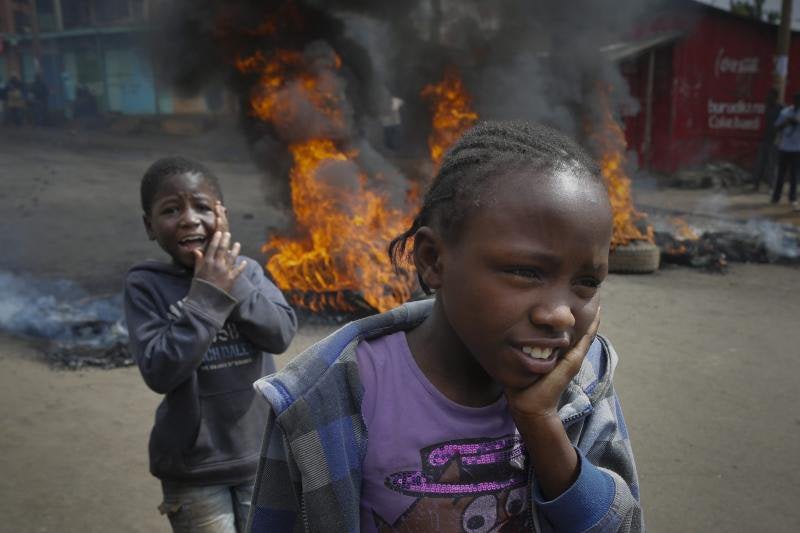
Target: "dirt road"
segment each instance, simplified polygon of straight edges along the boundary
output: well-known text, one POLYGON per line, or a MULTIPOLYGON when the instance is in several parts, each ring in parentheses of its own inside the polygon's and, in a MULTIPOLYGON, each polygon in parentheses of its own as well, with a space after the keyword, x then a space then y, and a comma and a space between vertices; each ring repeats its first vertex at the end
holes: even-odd
MULTIPOLYGON (((795 386, 800 370, 800 268, 736 264, 727 275, 712 275, 673 267, 649 276, 611 276, 604 289, 602 332, 610 338, 622 357, 616 379, 637 456, 646 519, 651 531, 752 531, 787 532, 800 530, 800 453, 800 425, 795 386)), ((146 389, 135 368, 75 372, 53 371, 41 362, 32 343, 0 335, 0 531, 36 531, 168 531, 167 524, 157 513, 159 483, 147 473, 146 442, 158 396, 146 389)), ((33 133, 11 137, 1 130, 4 142, 0 144, 0 208, 5 215, 0 269, 77 280, 94 292, 117 291, 126 266, 139 258, 158 255, 140 228, 137 188, 142 169, 162 150, 203 156, 203 142, 170 139, 68 138, 58 135, 44 146, 33 133)), ((234 139, 222 139, 204 158, 220 173, 236 236, 255 257, 267 225, 280 225, 282 212, 263 200, 269 190, 234 139)), ((330 330, 323 327, 305 327, 284 360, 330 330)))

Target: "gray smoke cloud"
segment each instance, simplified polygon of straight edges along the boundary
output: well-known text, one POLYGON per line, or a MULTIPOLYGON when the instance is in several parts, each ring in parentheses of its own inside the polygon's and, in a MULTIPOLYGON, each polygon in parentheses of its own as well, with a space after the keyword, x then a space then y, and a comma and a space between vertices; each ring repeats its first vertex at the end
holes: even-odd
MULTIPOLYGON (((342 61, 342 69, 326 71, 324 58, 320 71, 346 102, 346 131, 335 131, 333 136, 343 145, 379 146, 381 117, 385 116, 393 96, 404 100, 402 150, 408 156, 422 158, 427 153, 426 140, 431 127, 429 110, 419 93, 425 85, 440 81, 446 67, 456 66, 482 119, 525 119, 547 123, 581 139, 586 122, 598 107, 594 101, 599 85, 609 87, 613 111, 638 109, 618 66, 604 57, 603 48, 630 37, 631 30, 667 9, 665 0, 577 0, 554 2, 547 0, 505 0, 494 2, 476 0, 296 0, 292 2, 272 0, 182 0, 171 3, 161 17, 162 27, 154 44, 161 77, 184 93, 195 93, 210 83, 223 81, 241 98, 241 123, 258 162, 278 175, 287 175, 286 144, 311 137, 331 127, 324 117, 315 117, 313 106, 307 104, 301 120, 288 126, 263 123, 247 111, 258 76, 239 73, 232 65, 234 59, 260 51, 266 54, 279 49, 292 49, 323 58, 326 50, 335 51, 342 61)), ((403 175, 369 146, 370 168, 383 168, 382 175, 401 180, 403 175)), ((287 83, 284 98, 303 107, 302 96, 287 83)))
POLYGON ((623 102, 630 96, 616 65, 602 59, 601 47, 625 39, 635 25, 664 9, 665 0, 572 0, 564 3, 545 0, 504 0, 490 3, 480 0, 308 0, 291 2, 303 21, 298 31, 292 26, 286 1, 240 0, 227 1, 185 0, 173 3, 163 18, 164 27, 156 44, 162 72, 172 84, 187 92, 195 91, 211 80, 225 78, 238 92, 246 89, 231 71, 229 57, 231 50, 266 49, 291 46, 301 49, 315 41, 326 41, 342 58, 348 72, 348 88, 357 117, 379 114, 389 94, 400 95, 413 107, 423 85, 440 80, 445 64, 458 66, 481 114, 495 118, 521 118, 544 121, 576 134, 575 107, 585 100, 587 80, 598 80, 610 84, 615 101, 623 102), (277 23, 288 31, 274 35, 252 35, 259 25, 277 13, 277 23))

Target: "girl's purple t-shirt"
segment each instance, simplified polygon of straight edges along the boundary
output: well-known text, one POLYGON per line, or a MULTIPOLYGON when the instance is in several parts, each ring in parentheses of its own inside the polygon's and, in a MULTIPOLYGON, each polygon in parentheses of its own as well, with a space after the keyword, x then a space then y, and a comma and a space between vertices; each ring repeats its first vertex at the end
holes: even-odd
POLYGON ((368 433, 368 446, 363 468, 361 503, 361 532, 400 531, 483 532, 504 527, 503 531, 529 531, 527 479, 524 468, 524 451, 503 397, 491 405, 478 408, 467 407, 449 400, 425 377, 411 354, 404 331, 359 343, 356 351, 360 377, 365 389, 362 410, 368 433))

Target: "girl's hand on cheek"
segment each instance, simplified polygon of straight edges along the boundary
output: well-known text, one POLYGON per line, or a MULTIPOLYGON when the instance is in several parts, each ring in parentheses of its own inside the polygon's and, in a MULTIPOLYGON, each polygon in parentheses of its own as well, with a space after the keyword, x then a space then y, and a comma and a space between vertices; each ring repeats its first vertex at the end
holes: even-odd
POLYGON ((558 419, 558 403, 561 396, 570 382, 578 372, 598 330, 600 319, 599 308, 596 316, 586 333, 578 342, 563 355, 551 372, 543 375, 531 385, 522 389, 516 389, 506 388, 505 393, 511 413, 518 427, 525 425, 544 424, 558 419))

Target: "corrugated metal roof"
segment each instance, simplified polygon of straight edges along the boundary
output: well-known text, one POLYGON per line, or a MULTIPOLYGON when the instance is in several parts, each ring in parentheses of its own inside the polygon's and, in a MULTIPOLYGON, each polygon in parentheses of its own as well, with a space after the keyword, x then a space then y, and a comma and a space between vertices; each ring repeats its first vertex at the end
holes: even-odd
POLYGON ((671 32, 635 41, 625 41, 604 46, 600 50, 603 55, 612 62, 616 62, 634 58, 654 48, 657 48, 672 43, 680 38, 685 34, 682 32, 671 32))

